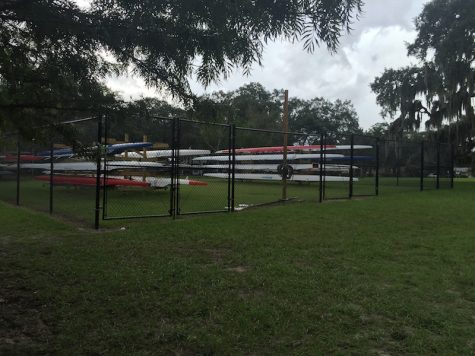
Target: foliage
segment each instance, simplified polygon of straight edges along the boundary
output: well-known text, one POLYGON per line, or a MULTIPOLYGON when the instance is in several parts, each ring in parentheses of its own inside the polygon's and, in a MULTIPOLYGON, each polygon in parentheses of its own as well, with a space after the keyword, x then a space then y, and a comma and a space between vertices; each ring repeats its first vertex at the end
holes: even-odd
POLYGON ((74 23, 79 11, 75 5, 58 1, 12 1, 1 2, 0 8, 0 129, 19 128, 27 136, 33 134, 32 128, 53 121, 68 119, 73 115, 79 117, 115 102, 115 97, 98 80, 102 73, 109 69, 96 55, 94 46, 87 42, 86 34, 79 32, 74 23))
POLYGON ((240 66, 248 73, 253 63, 260 63, 264 44, 281 37, 294 41, 302 41, 305 49, 311 51, 321 43, 335 52, 341 32, 350 30, 350 24, 361 10, 362 0, 342 0, 321 2, 317 0, 255 1, 168 0, 152 1, 120 0, 93 0, 90 7, 80 8, 73 0, 3 0, 0 5, 0 123, 27 129, 40 116, 44 118, 71 115, 76 115, 80 112, 97 113, 114 106, 114 97, 100 84, 107 75, 122 73, 130 70, 143 77, 148 85, 164 88, 183 100, 193 98, 187 80, 194 74, 204 85, 228 75, 233 68, 240 66))
POLYGON ((401 136, 404 131, 418 130, 422 120, 421 113, 427 114, 429 118, 426 122, 426 128, 441 130, 446 119, 449 123, 455 119, 459 122, 468 120, 473 128, 460 134, 456 129, 456 139, 459 143, 467 140, 472 141, 475 118, 471 101, 475 94, 474 78, 475 72, 473 64, 475 56, 475 45, 473 38, 475 31, 475 0, 433 0, 427 4, 416 20, 417 39, 408 46, 408 54, 418 59, 420 65, 398 69, 388 69, 372 83, 371 88, 377 95, 377 102, 382 107, 384 115, 394 118, 399 115, 390 128, 392 135, 401 136))
POLYGON ((387 138, 388 136, 389 128, 389 124, 385 122, 381 122, 373 125, 367 130, 364 133, 367 135, 379 138, 387 138))
MULTIPOLYGON (((194 112, 190 113, 192 117, 202 121, 212 121, 224 123, 233 123, 238 126, 278 131, 282 131, 283 90, 267 91, 260 83, 251 83, 229 93, 219 92, 200 98, 194 112)), ((323 98, 316 98, 308 100, 294 98, 289 100, 289 131, 301 133, 302 136, 292 136, 289 143, 314 143, 322 133, 327 134, 330 140, 338 142, 353 133, 361 132, 357 115, 351 102, 338 100, 332 102, 323 98)), ((244 147, 248 146, 282 144, 282 135, 258 135, 240 131, 241 138, 237 146, 244 147)))
POLYGON ((313 143, 318 142, 322 133, 326 135, 329 142, 339 143, 349 139, 350 134, 355 133, 363 133, 358 122, 358 117, 352 103, 348 100, 344 101, 337 99, 334 103, 321 97, 308 100, 296 99, 291 100, 289 104, 289 126, 291 131, 299 132, 303 133, 309 137, 306 143, 313 143))
POLYGON ((155 142, 163 141, 164 133, 167 137, 171 136, 171 121, 165 118, 182 117, 186 116, 186 111, 176 105, 171 104, 165 101, 154 98, 142 98, 125 104, 122 108, 108 115, 108 132, 109 138, 124 140, 124 135, 127 134, 130 141, 141 141, 146 134, 148 140, 155 142))
POLYGON ((259 83, 250 83, 233 91, 227 92, 220 91, 209 95, 205 95, 199 98, 190 117, 200 120, 232 124, 239 126, 273 130, 281 129, 281 124, 282 104, 279 97, 283 91, 281 90, 268 91, 259 83))

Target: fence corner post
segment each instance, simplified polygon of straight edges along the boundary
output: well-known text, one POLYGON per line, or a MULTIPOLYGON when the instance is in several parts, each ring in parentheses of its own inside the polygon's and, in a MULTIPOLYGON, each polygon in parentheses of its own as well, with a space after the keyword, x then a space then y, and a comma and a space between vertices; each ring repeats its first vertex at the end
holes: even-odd
POLYGON ((424 141, 421 141, 421 145, 420 146, 421 148, 420 153, 421 157, 420 162, 420 191, 422 192, 424 189, 424 150, 425 152, 424 145, 424 141))
POLYGON ((379 138, 376 138, 376 163, 375 182, 375 195, 378 196, 379 196, 379 184, 380 164, 380 142, 379 138))
MULTIPOLYGON (((54 161, 53 163, 54 157, 54 144, 53 139, 51 134, 50 141, 50 155, 49 160, 50 158, 50 170, 49 181, 50 185, 49 190, 49 214, 53 214, 53 199, 54 179, 54 161)), ((51 128, 51 133, 53 129, 54 128, 51 128)))
POLYGON ((455 166, 455 152, 454 145, 455 144, 451 143, 450 148, 450 160, 451 158, 450 167, 450 188, 453 189, 454 187, 455 166))
POLYGON ((20 162, 21 147, 20 142, 20 132, 18 132, 17 137, 17 143, 16 172, 16 205, 19 206, 20 204, 20 167, 21 169, 20 162))
POLYGON ((98 116, 97 131, 97 140, 96 163, 96 184, 95 207, 95 222, 94 227, 97 231, 99 229, 100 211, 101 207, 100 206, 100 200, 101 178, 102 152, 102 132, 103 122, 105 115, 100 115, 102 116, 98 116))
POLYGON ((437 143, 437 150, 436 148, 437 155, 437 159, 436 176, 436 189, 439 190, 440 188, 440 140, 438 140, 437 143))
POLYGON ((319 176, 319 202, 322 203, 323 201, 323 174, 324 174, 323 170, 323 166, 324 162, 323 163, 324 157, 324 135, 323 132, 320 136, 320 149, 319 176))
POLYGON ((350 145, 350 158, 349 177, 349 199, 352 199, 353 195, 353 185, 354 173, 353 169, 354 161, 354 134, 351 134, 350 145))
POLYGON ((232 124, 231 128, 231 132, 232 154, 232 161, 231 188, 231 212, 235 212, 235 183, 236 157, 235 152, 236 154, 236 128, 235 124, 232 124))
POLYGON ((169 215, 175 220, 175 189, 176 177, 175 179, 176 171, 176 124, 177 118, 173 117, 171 124, 171 158, 170 181, 170 185, 169 208, 169 215))

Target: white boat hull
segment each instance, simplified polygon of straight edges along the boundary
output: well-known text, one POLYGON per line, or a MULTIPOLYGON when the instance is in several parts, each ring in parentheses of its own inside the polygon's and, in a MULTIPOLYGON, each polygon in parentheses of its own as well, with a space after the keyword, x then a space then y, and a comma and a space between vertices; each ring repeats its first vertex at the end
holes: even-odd
MULTIPOLYGON (((277 174, 269 174, 247 173, 239 173, 235 175, 235 179, 240 180, 255 180, 278 181, 282 181, 282 177, 277 174)), ((320 175, 294 175, 286 181, 293 182, 320 182, 320 175)), ((349 182, 350 178, 341 176, 325 176, 325 182, 349 182)), ((228 173, 207 173, 203 176, 210 177, 228 179, 228 173)), ((357 178, 353 178, 354 183, 358 181, 357 178)))

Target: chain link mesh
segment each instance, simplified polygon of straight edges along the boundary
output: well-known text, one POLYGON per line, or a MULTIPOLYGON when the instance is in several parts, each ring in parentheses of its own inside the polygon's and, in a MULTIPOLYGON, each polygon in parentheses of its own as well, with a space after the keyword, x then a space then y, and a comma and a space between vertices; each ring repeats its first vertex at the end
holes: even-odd
POLYGON ((199 213, 237 211, 260 205, 290 200, 297 201, 316 201, 376 195, 381 192, 453 188, 453 152, 450 144, 434 142, 415 142, 383 140, 363 135, 350 135, 338 138, 333 135, 309 135, 236 127, 231 125, 172 118, 155 117, 147 119, 146 125, 135 125, 115 119, 108 119, 102 132, 97 119, 66 123, 53 128, 39 128, 35 139, 18 141, 17 135, 3 135, 0 139, 0 199, 13 203, 90 222, 98 212, 96 182, 100 183, 103 219, 181 215, 199 213), (100 175, 97 180, 97 162, 100 162, 100 175), (284 142, 287 142, 287 154, 284 158, 284 142))

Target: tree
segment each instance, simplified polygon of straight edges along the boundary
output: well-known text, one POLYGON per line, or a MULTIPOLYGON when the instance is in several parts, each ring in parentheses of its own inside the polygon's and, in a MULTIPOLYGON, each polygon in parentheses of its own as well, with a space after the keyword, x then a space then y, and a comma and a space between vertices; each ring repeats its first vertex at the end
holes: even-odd
MULTIPOLYGON (((228 139, 228 132, 213 126, 212 123, 233 124, 239 127, 259 129, 279 132, 275 133, 256 132, 242 129, 238 130, 236 146, 240 147, 282 145, 282 116, 283 112, 282 89, 266 90, 260 83, 251 83, 229 92, 220 91, 200 97, 195 101, 194 107, 186 112, 186 117, 210 124, 196 125, 193 130, 189 129, 187 123, 182 131, 184 147, 204 145, 213 150, 221 149, 228 139)), ((338 142, 348 139, 351 133, 362 133, 353 104, 349 101, 337 100, 333 102, 320 98, 309 100, 295 98, 290 100, 289 107, 289 130, 303 135, 290 135, 289 140, 290 144, 297 143, 313 143, 319 140, 321 133, 325 133, 331 141, 338 142)), ((144 99, 132 105, 133 107, 142 106, 139 129, 157 124, 149 121, 150 113, 156 111, 157 100, 144 99)), ((166 106, 166 111, 175 113, 180 116, 184 114, 183 110, 166 106)), ((124 123, 125 127, 130 127, 130 133, 134 129, 131 124, 124 123)))
POLYGON ((108 132, 109 138, 113 138, 123 140, 126 133, 129 137, 130 141, 141 141, 144 135, 147 135, 147 140, 154 142, 161 142, 165 141, 169 144, 171 140, 171 120, 166 120, 175 117, 186 117, 186 111, 177 106, 156 98, 142 98, 122 105, 121 109, 109 113, 108 118, 108 132))
MULTIPOLYGON (((259 83, 250 83, 233 91, 227 92, 220 91, 215 93, 198 98, 194 110, 190 112, 190 116, 195 119, 202 121, 223 123, 228 124, 234 124, 239 127, 245 127, 259 129, 278 131, 282 131, 282 104, 278 96, 284 91, 280 90, 268 91, 259 83)), ((236 146, 241 147, 247 147, 257 145, 268 145, 281 144, 281 135, 257 133, 246 130, 238 130, 236 146)))
POLYGON ((365 134, 371 136, 383 139, 388 137, 389 129, 389 124, 385 122, 381 122, 373 125, 367 130, 366 129, 365 134))
POLYGON ((290 130, 307 135, 306 143, 313 143, 318 142, 322 133, 326 134, 329 142, 339 143, 349 139, 350 134, 355 133, 362 133, 358 121, 358 117, 353 105, 350 101, 342 101, 338 99, 334 102, 332 102, 320 97, 309 100, 295 99, 291 100, 289 104, 289 126, 290 130))
POLYGON ((447 127, 448 133, 445 138, 457 142, 462 149, 462 154, 467 155, 473 147, 473 139, 475 132, 475 118, 472 99, 475 95, 475 71, 474 67, 475 51, 475 0, 433 0, 424 6, 422 13, 418 16, 415 23, 418 34, 416 40, 408 46, 408 54, 419 60, 420 65, 399 69, 388 69, 370 85, 377 96, 377 102, 383 108, 382 115, 394 118, 399 114, 389 129, 394 136, 400 137, 406 132, 418 130, 422 121, 422 114, 429 116, 426 125, 427 130, 435 129, 439 135, 447 127), (470 123, 470 130, 459 130, 462 124, 466 128, 466 122, 470 123), (455 126, 450 123, 454 121, 458 122, 455 126))
POLYGON ((351 23, 361 10, 363 0, 338 0, 332 1, 306 0, 249 0, 231 1, 199 0, 165 0, 147 1, 125 0, 92 0, 90 8, 80 8, 71 0, 3 0, 0 4, 0 74, 2 122, 19 127, 26 127, 25 119, 35 117, 39 110, 96 112, 110 105, 110 96, 100 83, 109 73, 122 73, 130 69, 144 78, 148 85, 164 88, 184 100, 193 98, 187 79, 194 74, 204 85, 226 76, 236 67, 242 67, 248 74, 253 63, 261 63, 263 44, 280 37, 295 41, 302 41, 306 50, 312 51, 321 43, 326 45, 331 52, 336 50, 339 38, 343 31, 349 31, 351 23), (15 108, 15 120, 10 117, 12 108, 15 108))

